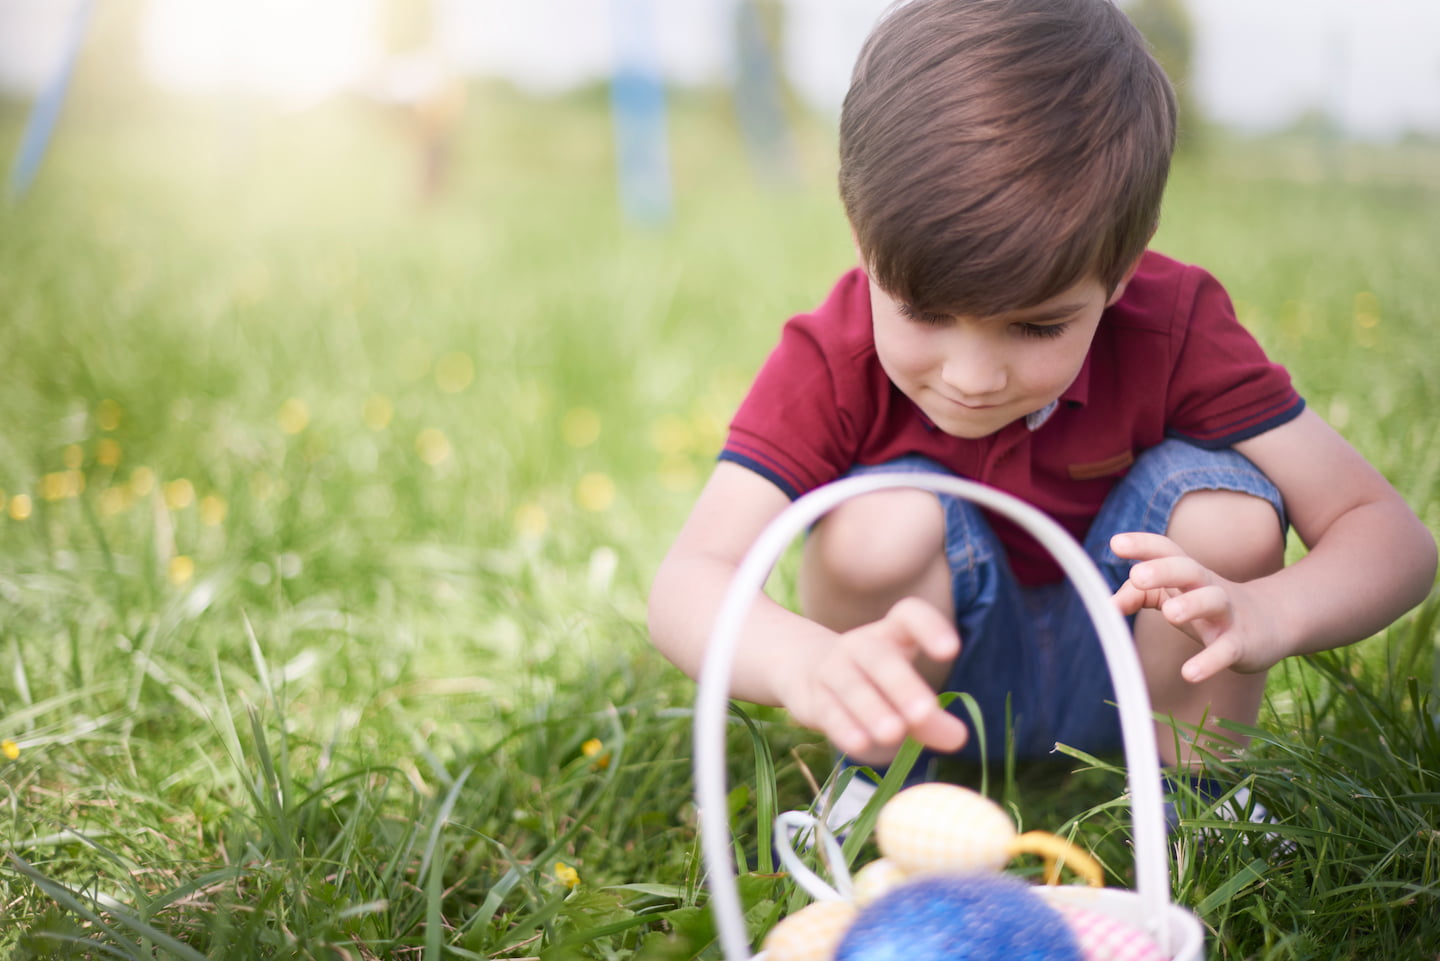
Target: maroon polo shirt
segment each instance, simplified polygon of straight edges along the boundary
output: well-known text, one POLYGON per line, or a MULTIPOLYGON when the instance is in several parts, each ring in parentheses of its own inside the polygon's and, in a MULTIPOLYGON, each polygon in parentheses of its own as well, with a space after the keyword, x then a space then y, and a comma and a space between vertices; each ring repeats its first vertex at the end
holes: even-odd
MULTIPOLYGON (((733 419, 720 459, 740 464, 766 477, 793 499, 848 472, 853 465, 878 465, 909 453, 926 456, 957 474, 1011 493, 1047 512, 1078 540, 1083 538, 1108 493, 1139 453, 1173 435, 1207 448, 1227 447, 1293 419, 1305 406, 1284 368, 1269 361, 1253 337, 1239 324, 1226 291, 1207 272, 1148 251, 1121 299, 1104 312, 1084 365, 1049 417, 1034 428, 1023 418, 982 439, 968 440, 944 434, 886 376, 875 353, 867 279, 858 268, 845 274, 817 310, 791 318, 733 419)), ((1061 579, 1062 571, 1041 545, 1008 522, 995 524, 1019 581, 1033 585, 1061 579)))

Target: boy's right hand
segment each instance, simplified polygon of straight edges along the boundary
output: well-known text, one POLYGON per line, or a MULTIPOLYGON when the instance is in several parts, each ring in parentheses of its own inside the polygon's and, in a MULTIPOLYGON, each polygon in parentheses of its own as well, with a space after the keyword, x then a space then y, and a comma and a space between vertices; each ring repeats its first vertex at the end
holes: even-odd
POLYGON ((968 739, 967 727, 957 718, 940 707, 935 694, 916 665, 923 659, 948 665, 959 653, 960 640, 951 622, 931 605, 913 597, 896 603, 883 619, 840 634, 824 651, 810 651, 782 666, 786 674, 777 683, 783 704, 799 723, 824 733, 839 750, 860 760, 886 758, 908 736, 939 752, 957 751, 968 739))

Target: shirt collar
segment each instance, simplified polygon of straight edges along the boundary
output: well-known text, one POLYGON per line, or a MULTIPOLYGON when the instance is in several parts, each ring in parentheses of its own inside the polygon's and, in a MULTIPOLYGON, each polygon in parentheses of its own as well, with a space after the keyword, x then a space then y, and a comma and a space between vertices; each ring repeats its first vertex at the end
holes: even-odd
POLYGON ((1072 383, 1061 396, 1060 401, 1068 406, 1083 406, 1088 403, 1089 392, 1091 377, 1093 351, 1088 352, 1080 370, 1072 383))

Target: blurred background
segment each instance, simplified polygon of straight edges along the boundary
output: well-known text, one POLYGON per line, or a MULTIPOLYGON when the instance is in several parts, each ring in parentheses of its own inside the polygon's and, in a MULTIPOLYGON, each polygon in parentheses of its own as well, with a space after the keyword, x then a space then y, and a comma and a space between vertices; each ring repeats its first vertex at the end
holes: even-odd
MULTIPOLYGON (((886 0, 687 0, 675 4, 640 0, 433 0, 313 0, 241 2, 237 0, 113 0, 99 6, 90 42, 118 48, 103 54, 110 70, 136 73, 161 86, 187 92, 249 90, 295 105, 375 80, 388 55, 422 53, 433 67, 468 77, 501 77, 531 92, 554 93, 609 77, 615 68, 617 29, 638 29, 651 33, 656 57, 667 82, 690 86, 732 83, 739 67, 735 41, 738 8, 752 5, 774 33, 778 69, 800 100, 824 112, 838 109, 855 51, 886 0)), ((1375 0, 1362 4, 1337 0, 1131 0, 1123 4, 1148 28, 1165 53, 1184 53, 1186 70, 1178 78, 1208 120, 1248 130, 1272 130, 1321 116, 1355 137, 1392 138, 1440 134, 1440 6, 1427 0, 1375 0)), ((0 0, 0 86, 12 99, 33 96, 55 74, 83 0, 0 0)))
MULTIPOLYGON (((0 288, 10 346, 0 359, 0 507, 77 500, 70 461, 87 463, 103 523, 122 523, 145 498, 126 477, 139 468, 193 483, 231 507, 224 541, 207 540, 197 571, 283 554, 327 556, 332 574, 402 538, 509 549, 538 535, 569 564, 562 531, 586 564, 598 538, 618 553, 637 593, 706 474, 730 414, 787 316, 813 306, 854 257, 834 187, 836 122, 852 61, 884 0, 0 0, 0 148, 8 195, 0 207, 0 288), (123 434, 101 464, 84 450, 107 436, 106 422, 123 434), (352 525, 330 523, 348 504, 352 525)), ((1440 465, 1399 459, 1410 389, 1429 391, 1435 361, 1407 350, 1427 316, 1440 198, 1440 5, 1430 0, 1128 0, 1124 3, 1177 85, 1183 136, 1156 246, 1216 272, 1267 349, 1281 352, 1310 401, 1381 463, 1396 454, 1395 480, 1427 512, 1440 465)), ((166 533, 159 560, 202 550, 166 533)), ((27 544, 45 526, 0 528, 27 544)))
MULTIPOLYGON (((730 416, 789 315, 812 308, 855 259, 835 188, 836 116, 855 52, 883 4, 862 0, 0 0, 0 673, 0 840, 36 865, 35 884, 0 864, 0 957, 68 929, 36 886, 56 878, 215 953, 258 937, 276 957, 440 957, 530 956, 578 932, 655 919, 652 960, 695 956, 660 927, 701 929, 687 747, 693 686, 649 645, 644 613, 651 575, 709 473, 730 416), (602 885, 632 885, 623 912, 602 885), (80 846, 73 828, 123 851, 80 846)), ((1182 138, 1154 246, 1219 276, 1247 327, 1287 366, 1305 399, 1385 473, 1433 530, 1440 530, 1440 367, 1434 323, 1440 275, 1440 2, 1425 0, 1128 0, 1182 97, 1182 138)), ((1435 725, 1435 605, 1397 630, 1332 659, 1274 671, 1262 725, 1315 747, 1309 767, 1285 746, 1271 811, 1311 810, 1309 859, 1275 867, 1207 837, 1185 897, 1218 906, 1254 882, 1269 900, 1209 914, 1231 957, 1324 957, 1260 951, 1295 937, 1347 957, 1406 957, 1394 945, 1434 920, 1435 725), (1401 811, 1376 828, 1329 821, 1332 810, 1385 796, 1401 811)), ((825 771, 829 749, 773 712, 759 715, 774 755, 740 745, 734 784, 779 782, 786 807, 810 801, 803 764, 825 771)), ((731 795, 737 823, 760 823, 761 790, 731 795)), ((793 601, 793 556, 777 569, 773 592, 793 601)), ((604 956, 629 956, 631 934, 603 933, 604 956)), ((1123 865, 1128 834, 1098 823, 1123 865)))
MULTIPOLYGON (((10 311, 0 489, 29 498, 97 433, 99 404, 126 410, 127 459, 166 474, 202 474, 227 504, 251 499, 245 476, 281 470, 262 455, 274 430, 344 476, 324 478, 327 498, 351 494, 393 521, 389 532, 495 544, 551 525, 557 503, 602 526, 637 555, 638 585, 706 473, 730 413, 785 317, 812 306, 853 257, 834 188, 835 124, 852 61, 884 0, 59 0, 0 0, 0 157, 5 160, 7 202, 0 205, 0 299, 10 311), (414 446, 418 461, 384 460, 388 446, 414 446)), ((1424 315, 1431 262, 1440 176, 1440 5, 1430 0, 1127 0, 1126 6, 1174 80, 1182 103, 1182 143, 1156 246, 1217 273, 1266 347, 1290 351, 1297 382, 1338 427, 1365 425, 1377 444, 1395 434, 1377 427, 1399 404, 1373 385, 1429 378, 1434 365, 1406 354, 1400 322, 1424 315)), ((323 528, 327 511, 318 494, 298 513, 323 528)), ((1434 473, 1426 462, 1413 480, 1424 503, 1434 473)))

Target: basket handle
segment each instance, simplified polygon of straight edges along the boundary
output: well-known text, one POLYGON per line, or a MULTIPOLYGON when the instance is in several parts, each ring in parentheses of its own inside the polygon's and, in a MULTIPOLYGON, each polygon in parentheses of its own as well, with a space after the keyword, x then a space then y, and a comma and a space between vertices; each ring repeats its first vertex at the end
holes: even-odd
POLYGON ((717 613, 698 686, 694 734, 695 775, 703 854, 722 951, 728 961, 744 961, 751 957, 731 852, 726 800, 725 733, 733 655, 744 619, 789 542, 823 515, 847 499, 882 489, 915 488, 953 495, 1000 514, 1019 524, 1049 550, 1076 588, 1098 634, 1116 694, 1127 764, 1136 859, 1136 887, 1148 933, 1168 958, 1170 949, 1167 925, 1170 881, 1166 849, 1158 752, 1147 689, 1128 626, 1112 601, 1110 589, 1081 545, 1052 519, 1014 496, 976 482, 942 474, 877 472, 843 479, 817 488, 791 503, 763 529, 737 569, 717 613))

